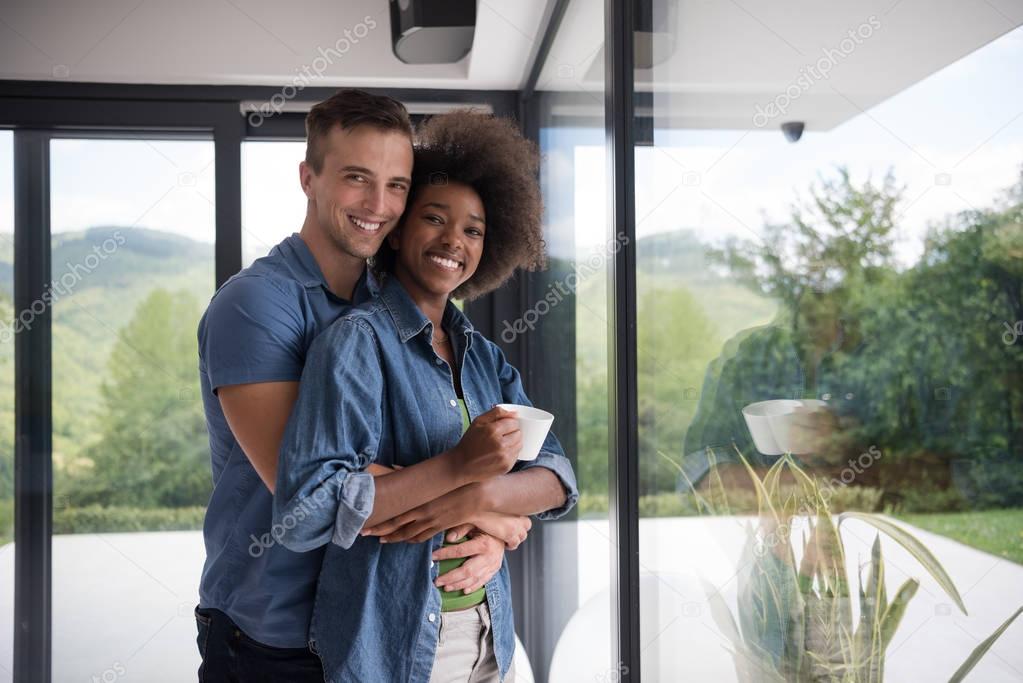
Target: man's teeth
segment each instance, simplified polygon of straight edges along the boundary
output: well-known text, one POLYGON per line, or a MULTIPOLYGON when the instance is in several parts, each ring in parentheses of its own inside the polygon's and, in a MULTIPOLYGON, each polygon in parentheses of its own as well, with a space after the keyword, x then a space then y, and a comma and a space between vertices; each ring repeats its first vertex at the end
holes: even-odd
POLYGON ((376 223, 364 221, 357 218, 353 216, 349 216, 352 222, 362 229, 370 231, 374 231, 379 230, 383 223, 376 223))
POLYGON ((454 260, 440 257, 434 255, 430 255, 429 258, 434 262, 443 267, 448 269, 455 270, 460 267, 460 263, 454 260))

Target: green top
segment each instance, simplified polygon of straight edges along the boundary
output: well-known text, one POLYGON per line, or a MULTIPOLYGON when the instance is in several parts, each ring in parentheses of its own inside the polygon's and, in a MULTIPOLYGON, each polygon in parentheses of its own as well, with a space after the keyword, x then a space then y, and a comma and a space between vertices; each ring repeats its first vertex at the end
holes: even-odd
MULTIPOLYGON (((461 610, 481 604, 486 598, 486 591, 485 586, 467 595, 462 591, 450 591, 440 590, 441 596, 441 611, 445 612, 461 610)), ((467 558, 454 558, 440 561, 438 575, 442 575, 462 565, 467 558)), ((463 399, 458 399, 461 410, 463 427, 463 434, 467 429, 470 423, 469 414, 463 399)), ((445 539, 444 546, 456 545, 467 540, 464 538, 452 544, 445 539)))

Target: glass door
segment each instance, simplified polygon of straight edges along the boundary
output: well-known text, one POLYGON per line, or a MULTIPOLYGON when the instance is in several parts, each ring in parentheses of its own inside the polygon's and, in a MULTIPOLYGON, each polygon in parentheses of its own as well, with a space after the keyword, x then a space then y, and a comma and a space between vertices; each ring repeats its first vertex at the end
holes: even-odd
POLYGON ((214 148, 212 140, 54 138, 51 142, 52 299, 53 313, 53 679, 177 681, 193 679, 198 666, 193 612, 204 554, 201 527, 211 487, 207 438, 198 383, 196 336, 197 322, 214 289, 214 148))
POLYGON ((14 337, 18 322, 14 306, 14 237, 13 132, 0 130, 0 255, 0 306, 2 311, 0 321, 0 415, 0 616, 0 681, 11 682, 13 674, 14 522, 14 394, 14 337))
MULTIPOLYGON (((636 36, 636 176, 637 270, 642 668, 643 680, 839 680, 853 672, 858 680, 946 680, 1023 602, 1023 308, 1023 220, 1023 91, 1011 87, 1023 67, 1023 28, 985 6, 928 8, 912 3, 806 7, 799 23, 781 6, 695 3, 644 1, 636 36)), ((981 659, 971 675, 985 681, 1019 680, 1023 667, 1018 622, 981 659)))

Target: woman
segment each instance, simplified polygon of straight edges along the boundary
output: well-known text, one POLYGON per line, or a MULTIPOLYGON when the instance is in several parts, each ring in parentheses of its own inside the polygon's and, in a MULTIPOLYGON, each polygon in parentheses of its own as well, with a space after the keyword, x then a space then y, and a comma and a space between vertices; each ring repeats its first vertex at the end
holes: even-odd
MULTIPOLYGON (((433 561, 444 540, 443 529, 468 524, 501 536, 506 515, 534 514, 553 519, 567 512, 578 499, 575 477, 557 439, 550 433, 535 461, 513 465, 514 456, 454 473, 459 482, 451 492, 375 528, 363 528, 374 511, 374 481, 370 466, 401 467, 403 477, 452 452, 467 454, 488 438, 505 446, 519 442, 516 423, 494 406, 499 403, 528 404, 517 373, 496 346, 478 333, 450 299, 476 297, 495 289, 519 267, 538 267, 544 259, 536 151, 508 121, 463 111, 435 117, 421 130, 407 212, 373 263, 382 284, 377 298, 343 316, 316 340, 309 352, 299 397, 282 444, 273 518, 280 542, 298 552, 327 543, 310 632, 311 644, 321 656, 328 681, 449 682, 508 680, 515 642, 507 564, 480 590, 445 596, 434 585, 440 570, 433 561), (517 477, 524 483, 517 488, 507 482, 517 477)), ((450 462, 482 462, 468 457, 450 462)))

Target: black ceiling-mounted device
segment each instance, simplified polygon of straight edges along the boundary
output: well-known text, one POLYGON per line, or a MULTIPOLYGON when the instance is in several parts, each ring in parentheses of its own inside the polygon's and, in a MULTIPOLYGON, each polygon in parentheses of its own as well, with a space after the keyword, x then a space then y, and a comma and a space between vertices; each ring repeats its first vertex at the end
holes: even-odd
POLYGON ((459 62, 471 50, 474 38, 476 19, 476 0, 390 0, 392 45, 394 53, 401 61, 410 64, 434 64, 459 62))

